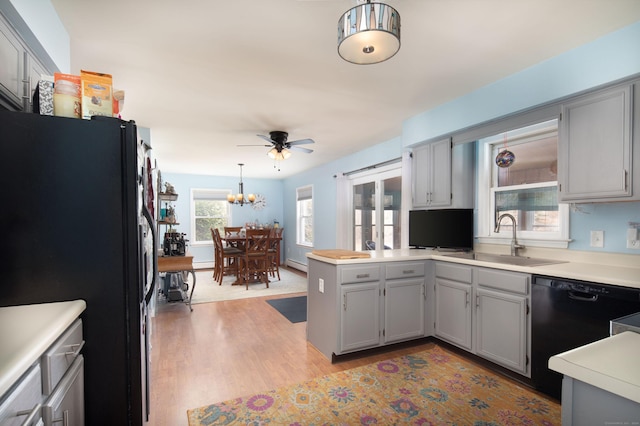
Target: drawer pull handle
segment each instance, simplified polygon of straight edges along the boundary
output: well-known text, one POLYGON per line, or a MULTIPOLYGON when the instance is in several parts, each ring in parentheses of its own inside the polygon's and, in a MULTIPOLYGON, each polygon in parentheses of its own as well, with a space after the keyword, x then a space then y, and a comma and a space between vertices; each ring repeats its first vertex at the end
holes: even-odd
POLYGON ((69 410, 64 410, 63 413, 63 417, 58 419, 55 419, 51 422, 53 423, 57 423, 62 422, 63 426, 68 426, 69 424, 69 410))
POLYGON ((17 417, 28 415, 28 416, 21 425, 24 426, 32 424, 33 421, 36 416, 40 413, 41 405, 39 402, 38 404, 36 404, 32 410, 18 411, 16 414, 17 417))
POLYGON ((413 270, 403 270, 402 273, 405 274, 412 274, 416 272, 413 270))
POLYGON ((358 274, 357 273, 356 278, 369 278, 370 276, 370 274, 358 274))
POLYGON ((81 343, 69 345, 66 345, 65 348, 69 348, 72 350, 65 352, 56 354, 56 355, 60 355, 76 357, 79 354, 83 347, 85 343, 84 339, 81 343))

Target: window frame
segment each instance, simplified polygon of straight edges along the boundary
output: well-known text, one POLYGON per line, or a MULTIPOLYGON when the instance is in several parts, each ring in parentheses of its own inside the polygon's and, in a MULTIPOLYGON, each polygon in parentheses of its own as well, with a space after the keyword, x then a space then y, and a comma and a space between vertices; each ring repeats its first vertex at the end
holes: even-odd
MULTIPOLYGON (((517 140, 530 140, 543 137, 553 132, 558 132, 559 125, 557 119, 551 119, 499 132, 495 135, 478 140, 478 221, 477 226, 479 243, 496 244, 510 244, 513 232, 509 229, 503 229, 497 234, 494 229, 495 219, 495 194, 497 186, 497 170, 493 160, 494 149, 496 145, 504 144, 503 136, 504 132, 514 132, 532 126, 528 131, 517 136, 517 140)), ((519 242, 526 246, 554 248, 568 248, 570 227, 569 220, 569 205, 558 202, 559 232, 548 233, 531 231, 517 231, 517 237, 519 242)), ((502 188, 514 190, 540 187, 557 186, 557 180, 533 184, 517 185, 502 188)))
POLYGON ((314 222, 313 185, 307 185, 296 188, 296 244, 302 246, 312 248, 314 243, 313 235, 315 232, 314 222), (311 241, 306 241, 305 237, 303 221, 306 219, 311 221, 312 236, 311 241), (311 200, 311 216, 301 216, 301 210, 302 202, 311 200), (307 196, 308 192, 311 195, 307 196))
POLYGON ((196 188, 191 188, 190 193, 190 239, 189 244, 192 246, 206 246, 213 245, 213 240, 209 239, 205 241, 196 241, 196 220, 199 218, 208 218, 209 216, 196 217, 196 201, 201 200, 209 200, 224 201, 227 205, 227 223, 232 223, 232 210, 227 200, 227 195, 232 193, 232 191, 228 189, 196 188), (201 196, 197 196, 200 194, 207 194, 211 197, 201 196))

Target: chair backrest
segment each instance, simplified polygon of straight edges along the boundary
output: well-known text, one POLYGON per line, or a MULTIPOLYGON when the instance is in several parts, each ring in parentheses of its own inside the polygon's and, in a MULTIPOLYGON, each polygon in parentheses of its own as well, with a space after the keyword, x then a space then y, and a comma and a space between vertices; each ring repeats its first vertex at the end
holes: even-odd
POLYGON ((226 237, 228 237, 232 235, 233 234, 239 235, 239 234, 241 231, 242 227, 224 227, 225 238, 226 237))
POLYGON ((280 227, 278 228, 272 228, 271 230, 271 234, 270 236, 271 240, 270 244, 271 248, 277 248, 280 244, 283 235, 284 229, 285 228, 280 227))
POLYGON ((271 229, 247 229, 245 235, 245 253, 248 255, 258 255, 262 254, 267 255, 271 240, 270 237, 271 229))
POLYGON ((214 250, 217 251, 222 250, 222 242, 220 233, 218 229, 216 228, 211 228, 212 237, 214 245, 214 250))

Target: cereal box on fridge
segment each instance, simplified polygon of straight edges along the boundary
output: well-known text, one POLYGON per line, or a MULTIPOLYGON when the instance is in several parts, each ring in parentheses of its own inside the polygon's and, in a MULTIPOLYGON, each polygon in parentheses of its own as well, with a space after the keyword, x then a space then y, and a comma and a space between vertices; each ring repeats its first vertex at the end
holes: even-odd
POLYGON ((107 116, 111 117, 113 115, 112 80, 112 76, 107 74, 81 70, 82 102, 82 118, 89 119, 95 115, 107 116))

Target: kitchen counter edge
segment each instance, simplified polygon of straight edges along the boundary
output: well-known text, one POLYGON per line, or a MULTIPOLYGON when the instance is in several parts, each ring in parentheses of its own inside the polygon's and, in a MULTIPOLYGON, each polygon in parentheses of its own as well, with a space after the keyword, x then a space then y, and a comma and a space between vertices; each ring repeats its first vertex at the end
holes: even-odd
POLYGON ((370 251, 370 258, 344 259, 337 259, 320 256, 312 253, 306 253, 307 258, 334 265, 342 265, 421 260, 435 260, 510 271, 549 276, 553 277, 586 281, 640 289, 640 268, 636 268, 601 264, 574 262, 569 261, 564 263, 535 266, 521 266, 447 256, 434 250, 410 249, 370 251))
POLYGON ((86 302, 82 300, 4 307, 0 308, 0 339, 2 343, 0 350, 0 399, 57 339, 79 316, 86 308, 86 302))

